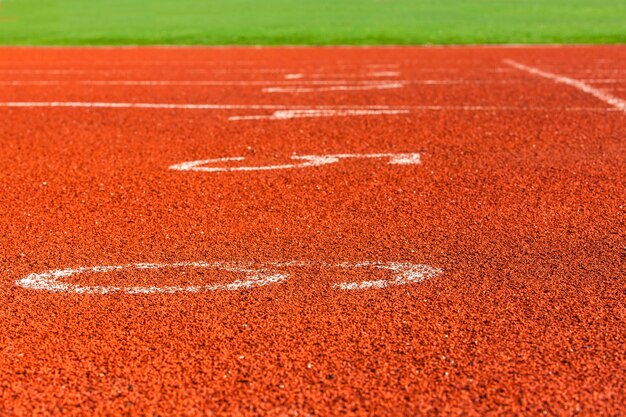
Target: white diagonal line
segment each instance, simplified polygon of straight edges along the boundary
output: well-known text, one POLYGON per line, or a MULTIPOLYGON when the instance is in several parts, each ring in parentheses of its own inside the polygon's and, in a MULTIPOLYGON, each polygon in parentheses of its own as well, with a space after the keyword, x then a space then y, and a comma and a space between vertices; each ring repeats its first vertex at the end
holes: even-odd
POLYGON ((510 59, 503 60, 504 62, 509 65, 520 70, 555 81, 555 82, 568 85, 593 96, 599 99, 621 111, 626 112, 626 101, 616 97, 602 90, 595 88, 590 85, 578 80, 552 73, 533 67, 525 65, 510 59))

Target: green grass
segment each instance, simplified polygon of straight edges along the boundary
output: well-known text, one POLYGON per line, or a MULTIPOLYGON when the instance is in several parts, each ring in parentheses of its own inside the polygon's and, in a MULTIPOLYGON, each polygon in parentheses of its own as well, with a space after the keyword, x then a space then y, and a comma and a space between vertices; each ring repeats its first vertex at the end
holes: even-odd
POLYGON ((626 39, 626 0, 230 0, 0 0, 0 44, 80 45, 157 44, 380 44, 457 44, 480 43, 624 43, 626 39))

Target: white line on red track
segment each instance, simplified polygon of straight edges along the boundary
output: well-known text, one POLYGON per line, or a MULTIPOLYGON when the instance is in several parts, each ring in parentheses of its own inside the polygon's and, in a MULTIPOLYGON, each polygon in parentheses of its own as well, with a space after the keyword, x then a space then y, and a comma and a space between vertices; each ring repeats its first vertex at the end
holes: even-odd
POLYGON ((361 106, 357 105, 351 106, 347 105, 327 106, 311 106, 259 104, 213 104, 205 103, 195 104, 173 103, 140 103, 118 102, 70 102, 54 101, 52 102, 0 102, 0 107, 58 107, 81 108, 133 108, 156 109, 175 109, 220 110, 248 110, 252 109, 263 110, 288 109, 315 110, 336 110, 340 109, 357 110, 375 110, 379 109, 388 110, 399 109, 391 106, 379 106, 375 105, 361 106))
POLYGON ((17 286, 32 290, 86 294, 107 294, 119 292, 130 294, 148 294, 189 292, 193 293, 219 291, 233 291, 283 283, 291 276, 283 269, 296 267, 303 268, 318 265, 325 269, 346 270, 367 269, 389 271, 392 277, 385 279, 343 282, 331 286, 335 289, 346 290, 381 289, 394 285, 415 284, 442 274, 442 270, 430 266, 405 262, 345 262, 332 264, 315 262, 290 261, 255 264, 248 262, 182 262, 166 264, 144 263, 71 268, 47 271, 42 273, 33 273, 15 282, 17 286), (111 286, 74 284, 60 280, 83 274, 98 274, 131 270, 140 271, 172 269, 185 269, 208 269, 243 274, 244 278, 232 282, 201 285, 171 286, 111 286))
POLYGON ((270 120, 284 120, 300 118, 338 117, 347 116, 364 116, 387 115, 393 115, 406 114, 410 113, 410 109, 319 109, 304 109, 302 110, 278 110, 269 115, 230 116, 228 120, 261 120, 265 119, 270 120))
POLYGON ((395 165, 416 165, 421 163, 421 155, 418 153, 378 153, 376 154, 341 154, 319 155, 292 155, 291 158, 296 163, 286 164, 280 164, 261 166, 205 166, 211 164, 225 165, 234 162, 242 162, 246 157, 227 157, 190 161, 169 166, 169 169, 180 171, 211 172, 263 171, 313 167, 317 167, 336 163, 343 159, 389 159, 388 164, 395 165))
POLYGON ((379 83, 360 85, 337 85, 322 87, 302 87, 298 86, 280 87, 267 87, 262 89, 263 92, 270 93, 298 93, 321 92, 344 91, 366 91, 375 90, 398 89, 406 86, 406 83, 400 82, 387 82, 385 83, 379 83))
POLYGON ((0 80, 0 86, 27 86, 31 85, 52 86, 78 85, 99 86, 214 86, 218 87, 225 86, 282 86, 299 87, 318 86, 322 87, 329 86, 383 86, 392 84, 441 85, 503 84, 520 83, 528 83, 528 79, 512 80, 508 79, 496 80, 431 79, 416 79, 412 80, 277 80, 273 81, 269 80, 260 81, 254 80, 0 80))
POLYGON ((557 83, 568 85, 593 96, 621 111, 626 112, 626 101, 616 97, 602 90, 595 88, 590 85, 578 80, 552 73, 533 67, 525 65, 515 61, 507 59, 504 62, 520 70, 545 78, 550 79, 557 83))
POLYGON ((558 111, 585 112, 601 112, 622 111, 618 109, 595 107, 535 107, 513 106, 452 105, 448 106, 442 105, 397 106, 375 105, 364 106, 356 105, 314 106, 292 105, 255 104, 214 104, 202 103, 196 104, 174 103, 139 103, 117 102, 69 102, 59 101, 45 102, 15 101, 13 102, 0 102, 0 108, 78 108, 101 109, 144 109, 167 110, 204 110, 208 111, 247 110, 274 110, 272 114, 232 116, 228 120, 257 120, 261 119, 282 120, 305 117, 361 116, 378 115, 391 115, 406 114, 412 111, 489 111, 493 112, 504 111, 536 111, 545 112, 558 111))
POLYGON ((626 83, 626 78, 621 78, 623 79, 588 79, 580 80, 580 81, 588 83, 626 83))

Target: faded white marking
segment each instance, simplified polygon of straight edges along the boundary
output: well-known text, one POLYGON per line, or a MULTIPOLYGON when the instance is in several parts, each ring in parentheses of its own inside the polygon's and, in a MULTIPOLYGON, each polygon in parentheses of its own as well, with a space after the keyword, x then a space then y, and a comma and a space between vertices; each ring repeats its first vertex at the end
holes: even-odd
POLYGON ((394 70, 399 68, 401 66, 398 64, 367 64, 366 67, 373 70, 394 70))
POLYGON ((367 75, 375 77, 398 77, 402 74, 398 71, 378 71, 374 72, 371 72, 367 74, 367 75))
POLYGON ((401 109, 345 109, 347 110, 340 109, 336 110, 332 109, 313 109, 291 110, 279 110, 269 115, 232 116, 228 120, 261 120, 265 119, 272 120, 283 120, 299 118, 328 117, 351 116, 366 116, 391 115, 408 114, 411 110, 399 108, 401 109))
POLYGON ((506 59, 504 62, 518 69, 529 73, 535 75, 550 79, 557 83, 568 85, 588 94, 589 94, 621 111, 626 112, 626 101, 616 97, 606 92, 593 87, 581 81, 544 71, 540 69, 522 64, 512 60, 506 59))
MULTIPOLYGON (((265 81, 229 80, 131 80, 92 80, 70 81, 56 81, 59 85, 76 84, 82 85, 123 86, 223 86, 304 86, 319 86, 353 84, 361 84, 365 85, 391 82, 392 81, 370 80, 363 80, 353 81, 341 80, 307 80, 289 81, 285 80, 265 81)), ((25 84, 31 81, 17 81, 25 84)))
MULTIPOLYGON (((379 288, 377 289, 385 288, 391 285, 402 285, 419 283, 426 279, 435 277, 441 274, 442 270, 426 265, 421 265, 417 264, 393 262, 384 264, 380 263, 373 263, 363 262, 360 267, 372 267, 377 269, 392 270, 395 274, 393 279, 389 280, 356 281, 350 282, 345 282, 333 285, 333 288, 344 290, 358 290, 379 288)), ((349 264, 342 265, 338 264, 337 266, 348 268, 354 267, 349 264)))
POLYGON ((558 111, 604 112, 619 111, 619 109, 602 107, 539 107, 462 105, 458 106, 426 105, 395 107, 383 105, 355 106, 342 105, 330 106, 317 106, 236 104, 196 104, 174 103, 138 103, 116 102, 68 102, 60 101, 46 102, 15 101, 11 102, 0 102, 0 108, 95 108, 128 109, 199 110, 274 110, 274 114, 264 115, 229 116, 229 120, 257 120, 262 119, 281 120, 305 117, 361 116, 378 115, 390 115, 407 114, 413 111, 452 111, 456 110, 467 111, 558 111))
POLYGON ((330 72, 304 73, 290 73, 285 75, 285 79, 310 79, 345 78, 365 78, 369 77, 374 78, 393 78, 401 76, 401 72, 397 71, 384 70, 372 70, 374 71, 360 72, 351 72, 347 73, 343 72, 330 72))
POLYGON ((265 88, 261 91, 268 93, 297 93, 320 92, 345 91, 360 91, 375 90, 396 89, 401 88, 406 84, 402 82, 387 82, 385 83, 375 83, 364 85, 341 85, 322 87, 299 87, 295 86, 287 87, 271 87, 265 88))
POLYGON ((598 83, 602 84, 604 83, 608 83, 612 84, 613 83, 626 83, 626 78, 622 78, 624 79, 589 79, 581 80, 581 81, 589 83, 598 83))
POLYGON ((5 86, 51 86, 68 85, 72 83, 67 82, 52 80, 1 80, 0 85, 5 86))
POLYGON ((158 263, 138 263, 134 264, 70 268, 31 274, 17 281, 15 285, 32 290, 85 294, 109 294, 113 293, 144 294, 173 293, 188 292, 195 293, 217 291, 235 291, 283 283, 290 277, 289 273, 277 269, 292 267, 310 267, 318 264, 326 269, 359 269, 368 268, 391 271, 392 275, 390 279, 385 279, 345 282, 334 284, 332 288, 342 290, 382 289, 394 285, 415 284, 442 274, 442 270, 430 266, 405 262, 345 262, 333 264, 299 261, 261 263, 256 267, 251 262, 181 262, 168 264, 158 263), (63 280, 73 276, 93 273, 102 274, 116 271, 137 270, 179 269, 182 268, 195 268, 210 269, 243 274, 245 278, 224 284, 218 284, 175 286, 90 286, 69 283, 63 280))
POLYGON ((15 283, 16 285, 33 290, 45 290, 53 292, 66 292, 96 294, 106 294, 116 292, 122 292, 130 294, 142 294, 188 292, 200 292, 226 290, 232 291, 268 285, 283 282, 290 274, 271 272, 262 268, 258 269, 251 269, 245 265, 220 262, 213 263, 199 262, 182 262, 171 264, 149 264, 143 263, 118 266, 101 266, 72 268, 31 274, 15 283), (87 286, 68 283, 60 280, 71 276, 89 273, 104 273, 115 271, 134 269, 147 270, 151 269, 182 268, 195 268, 216 269, 231 272, 244 274, 245 278, 226 284, 212 284, 201 286, 165 286, 161 287, 153 286, 144 287, 138 286, 127 287, 109 286, 87 286))
POLYGON ((306 111, 316 111, 320 110, 341 111, 342 109, 353 110, 386 110, 394 108, 387 106, 378 106, 374 105, 368 106, 310 106, 282 105, 226 104, 195 104, 173 103, 138 103, 116 102, 68 102, 56 101, 54 102, 0 102, 0 107, 58 107, 81 108, 130 108, 153 109, 181 109, 204 110, 259 110, 292 109, 306 111))
MULTIPOLYGON (((92 71, 81 70, 75 69, 52 69, 48 70, 28 69, 0 69, 0 73, 25 74, 41 74, 64 75, 71 75, 87 73, 92 71)), ((107 73, 110 70, 106 70, 107 73)))
POLYGON ((304 155, 300 156, 296 155, 291 156, 291 160, 302 161, 298 163, 262 166, 205 166, 211 164, 226 164, 232 162, 240 162, 244 160, 244 157, 228 157, 184 162, 170 166, 169 169, 180 171, 209 172, 238 172, 261 171, 316 167, 336 163, 343 159, 374 159, 389 158, 388 164, 399 165, 416 165, 421 163, 421 155, 418 153, 378 153, 376 154, 344 154, 322 155, 304 155))
POLYGON ((341 87, 387 85, 392 85, 397 83, 408 84, 445 85, 465 84, 469 85, 489 83, 502 83, 529 82, 525 79, 515 80, 503 80, 437 79, 387 80, 348 80, 344 79, 332 80, 300 80, 293 79, 289 80, 260 81, 256 80, 0 80, 0 85, 13 86, 24 86, 28 85, 41 86, 56 86, 75 85, 98 86, 140 86, 144 87, 157 86, 213 86, 217 87, 238 86, 267 86, 267 88, 282 87, 304 88, 318 86, 322 88, 336 86, 341 87))

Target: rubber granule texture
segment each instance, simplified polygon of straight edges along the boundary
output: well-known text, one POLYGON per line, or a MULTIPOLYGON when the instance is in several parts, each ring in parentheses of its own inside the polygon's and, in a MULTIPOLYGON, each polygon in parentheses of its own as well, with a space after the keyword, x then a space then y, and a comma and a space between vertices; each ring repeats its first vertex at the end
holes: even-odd
POLYGON ((626 253, 624 209, 626 190, 625 113, 581 89, 512 67, 507 60, 580 81, 623 101, 626 94, 626 47, 476 48, 250 48, 0 49, 0 415, 172 415, 622 415, 626 413, 626 253), (324 165, 291 169, 221 172, 179 171, 168 168, 189 161, 241 157, 246 160, 218 162, 220 167, 290 165, 294 155, 382 154, 420 154, 420 164, 390 164, 388 159, 344 159, 324 165), (26 278, 68 268, 209 262, 213 267, 139 267, 57 276, 61 291, 17 285, 26 278), (393 285, 394 272, 378 265, 429 265, 440 273, 400 285, 393 285), (176 104, 183 107, 60 107, 58 103, 176 104), (138 293, 128 288, 182 288, 196 285, 218 290, 138 293), (341 289, 341 282, 389 282, 384 288, 341 289), (242 281, 266 279, 269 273, 277 282, 244 286, 242 281), (109 293, 70 290, 77 288, 123 288, 109 293), (210 103, 216 108, 184 108, 210 103))

